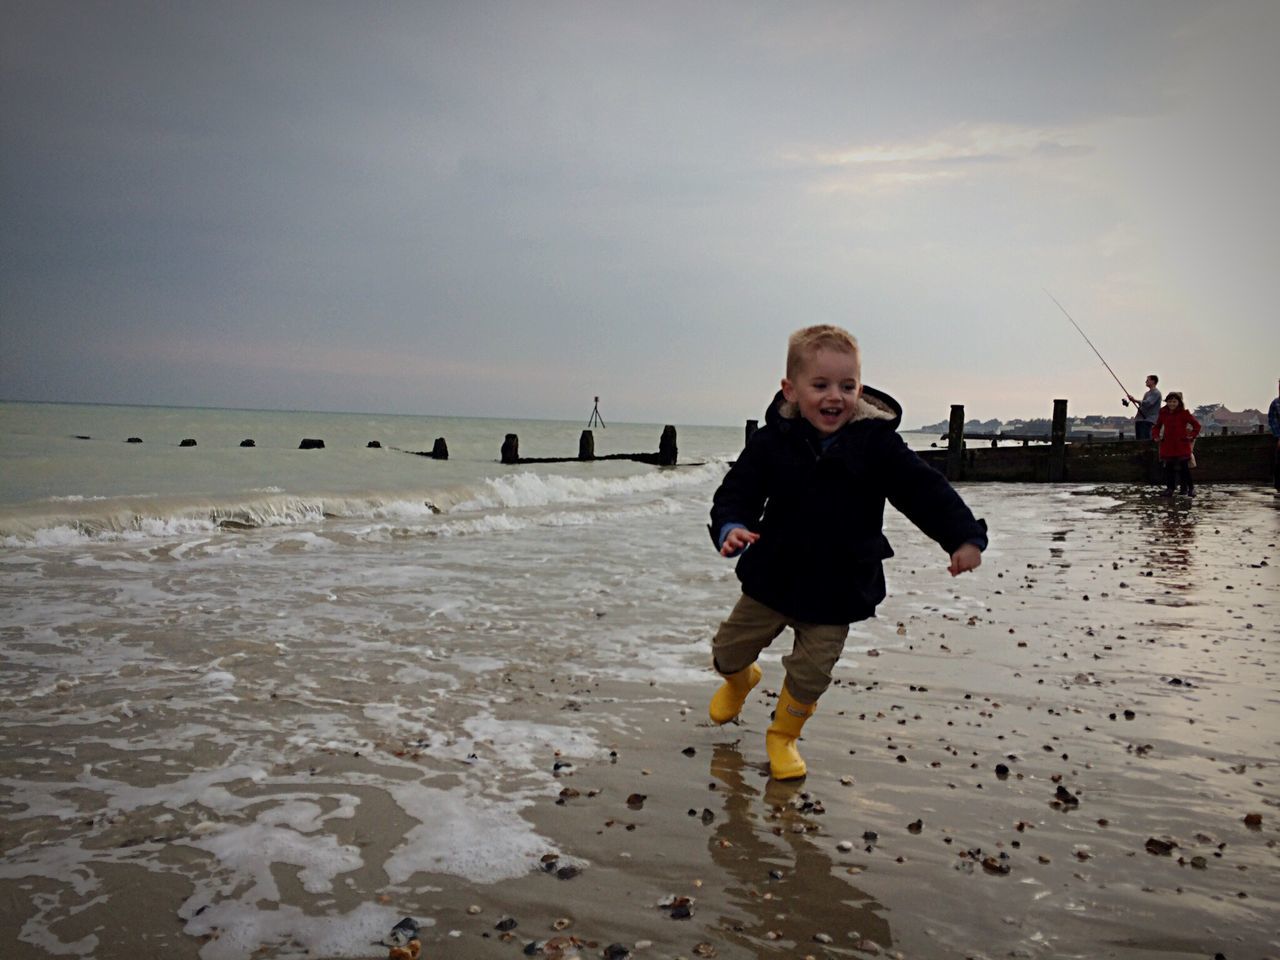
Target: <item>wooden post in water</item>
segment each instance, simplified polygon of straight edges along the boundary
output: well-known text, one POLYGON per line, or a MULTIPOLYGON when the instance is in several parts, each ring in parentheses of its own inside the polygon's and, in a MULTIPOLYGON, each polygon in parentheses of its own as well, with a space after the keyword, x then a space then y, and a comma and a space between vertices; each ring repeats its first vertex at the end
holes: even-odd
POLYGON ((447 445, 445 438, 441 437, 435 439, 431 455, 434 459, 441 460, 448 460, 449 457, 447 445))
POLYGON ((594 447, 594 438, 592 430, 588 429, 584 429, 580 436, 578 456, 578 460, 591 460, 595 458, 594 447))
POLYGON ((1064 482, 1066 471, 1065 461, 1067 424, 1067 409, 1068 401, 1064 399, 1055 399, 1054 403, 1051 430, 1051 446, 1049 464, 1049 482, 1064 482))
POLYGON ((746 420, 744 443, 749 442, 754 433, 758 430, 758 420, 752 419, 746 420))
POLYGON ((964 444, 963 440, 964 408, 963 404, 952 404, 951 408, 948 431, 948 448, 946 464, 946 474, 948 479, 954 481, 962 479, 964 444))
POLYGON ((676 428, 672 425, 665 425, 660 438, 658 454, 658 465, 671 466, 676 465, 678 452, 676 428))
POLYGON ((501 450, 501 462, 504 464, 513 464, 517 463, 519 459, 518 440, 518 435, 509 432, 505 437, 501 450))

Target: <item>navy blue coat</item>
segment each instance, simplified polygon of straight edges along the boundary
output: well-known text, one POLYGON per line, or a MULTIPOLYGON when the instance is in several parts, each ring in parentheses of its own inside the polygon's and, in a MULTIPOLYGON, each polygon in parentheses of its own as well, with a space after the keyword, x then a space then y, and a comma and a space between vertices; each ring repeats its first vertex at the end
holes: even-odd
POLYGON ((882 531, 886 499, 949 554, 966 543, 987 547, 986 524, 976 518, 945 477, 911 452, 897 432, 902 412, 896 400, 872 388, 864 388, 859 417, 840 429, 824 451, 819 433, 803 418, 781 416, 782 394, 778 393, 766 414, 766 425, 754 433, 714 495, 709 529, 714 542, 725 524, 740 523, 761 536, 740 555, 736 571, 745 594, 790 618, 815 623, 850 623, 870 617, 886 595, 882 562, 894 553, 882 531))

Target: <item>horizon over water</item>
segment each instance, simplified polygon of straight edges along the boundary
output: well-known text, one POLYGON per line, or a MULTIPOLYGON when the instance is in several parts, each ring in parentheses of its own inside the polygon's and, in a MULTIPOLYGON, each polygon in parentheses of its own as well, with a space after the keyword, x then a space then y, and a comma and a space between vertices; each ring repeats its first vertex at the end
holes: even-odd
MULTIPOLYGON (((524 457, 575 457, 582 422, 518 418, 484 418, 136 405, 2 402, 0 410, 0 542, 145 535, 170 528, 211 529, 230 524, 249 527, 396 514, 408 519, 436 515, 487 496, 491 488, 520 476, 525 486, 576 483, 583 488, 652 483, 664 474, 653 466, 625 461, 503 465, 499 455, 506 434, 516 433, 524 457), (407 454, 430 451, 437 437, 446 440, 450 459, 441 461, 407 454), (324 449, 299 450, 303 438, 324 440, 324 449)), ((739 452, 744 438, 744 427, 676 425, 680 473, 700 469, 718 474, 739 452)), ((663 425, 619 422, 592 431, 597 456, 656 451, 663 425)), ((926 447, 931 436, 903 433, 912 447, 926 447)))

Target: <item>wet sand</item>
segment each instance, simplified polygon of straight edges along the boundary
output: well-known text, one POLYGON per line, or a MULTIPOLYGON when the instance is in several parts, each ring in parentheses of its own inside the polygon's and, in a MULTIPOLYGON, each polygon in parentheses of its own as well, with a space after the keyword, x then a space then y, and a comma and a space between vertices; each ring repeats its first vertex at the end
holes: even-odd
MULTIPOLYGON (((557 756, 553 742, 535 760, 560 786, 522 811, 557 859, 512 879, 482 884, 424 870, 397 884, 375 869, 337 887, 329 903, 336 915, 369 907, 422 919, 424 955, 430 958, 561 956, 707 957, 1132 958, 1280 958, 1280 790, 1276 773, 1280 725, 1279 509, 1269 490, 1225 487, 1203 491, 1193 507, 1129 487, 1107 491, 1119 501, 1091 523, 1020 537, 1018 508, 1041 514, 1026 489, 1001 517, 991 487, 980 494, 997 540, 979 574, 953 581, 896 561, 873 649, 848 653, 800 744, 811 773, 799 784, 777 784, 767 778, 763 737, 781 675, 775 650, 739 724, 714 728, 704 716, 716 680, 637 683, 576 674, 571 662, 509 671, 492 708, 496 718, 586 730, 608 750, 589 756, 557 756)), ((105 871, 115 896, 108 911, 88 903, 58 923, 62 941, 93 932, 96 956, 210 957, 217 935, 183 933, 188 884, 121 862, 105 871)), ((334 841, 379 866, 411 824, 380 789, 358 787, 368 758, 334 750, 297 756, 298 770, 361 797, 355 815, 326 822, 334 841)), ((57 883, 31 878, 0 883, 6 957, 50 956, 15 937, 34 892, 57 883)), ((141 814, 94 833, 95 845, 166 844, 141 814)), ((621 590, 599 630, 618 620, 657 616, 653 598, 628 606, 621 590)), ((277 869, 281 905, 309 900, 298 870, 277 869)), ((730 608, 735 590, 728 579, 715 586, 724 608, 700 612, 709 625, 730 608)), ((176 841, 162 854, 176 865, 200 861, 202 853, 176 841)), ((266 941, 253 957, 303 956, 285 940, 266 941)), ((189 836, 199 817, 169 823, 172 840, 189 836)), ((5 820, 5 849, 30 828, 5 820)), ((375 747, 413 756, 409 741, 375 747)), ((75 874, 75 843, 68 843, 67 872, 75 874)), ((449 727, 447 701, 436 720, 449 727)))
POLYGON ((960 610, 948 592, 897 598, 883 612, 897 611, 904 647, 848 657, 801 743, 811 773, 797 785, 767 779, 762 738, 781 673, 774 663, 736 725, 716 729, 703 716, 713 685, 675 690, 585 687, 528 684, 528 702, 572 710, 587 725, 625 715, 633 732, 613 739, 616 761, 575 765, 560 776, 567 795, 532 812, 540 830, 589 863, 577 878, 537 875, 477 890, 444 883, 425 942, 428 957, 509 957, 551 937, 578 936, 582 956, 597 956, 617 942, 641 957, 1063 957, 1259 958, 1280 956, 1280 810, 1278 806, 1277 509, 1270 493, 1222 487, 1191 508, 1125 489, 1110 528, 1062 530, 1047 544, 1001 536, 1000 559, 982 568, 984 610, 960 610), (672 895, 693 898, 692 917, 677 920, 657 905, 672 895), (520 924, 504 934, 493 928, 505 916, 520 924), (625 803, 633 793, 646 797, 638 810, 625 803), (573 920, 563 933, 552 927, 557 917, 573 920))

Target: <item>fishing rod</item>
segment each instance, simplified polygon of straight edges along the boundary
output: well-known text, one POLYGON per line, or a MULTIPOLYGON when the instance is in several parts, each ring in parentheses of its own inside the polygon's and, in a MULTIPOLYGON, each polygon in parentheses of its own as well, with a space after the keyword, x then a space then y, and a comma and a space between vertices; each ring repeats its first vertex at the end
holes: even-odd
POLYGON ((1083 330, 1053 295, 1046 289, 1044 291, 1080 334, 1106 368, 1118 385, 1124 391, 1125 397, 1121 402, 1126 406, 1133 395, 1123 384, 1083 330))

